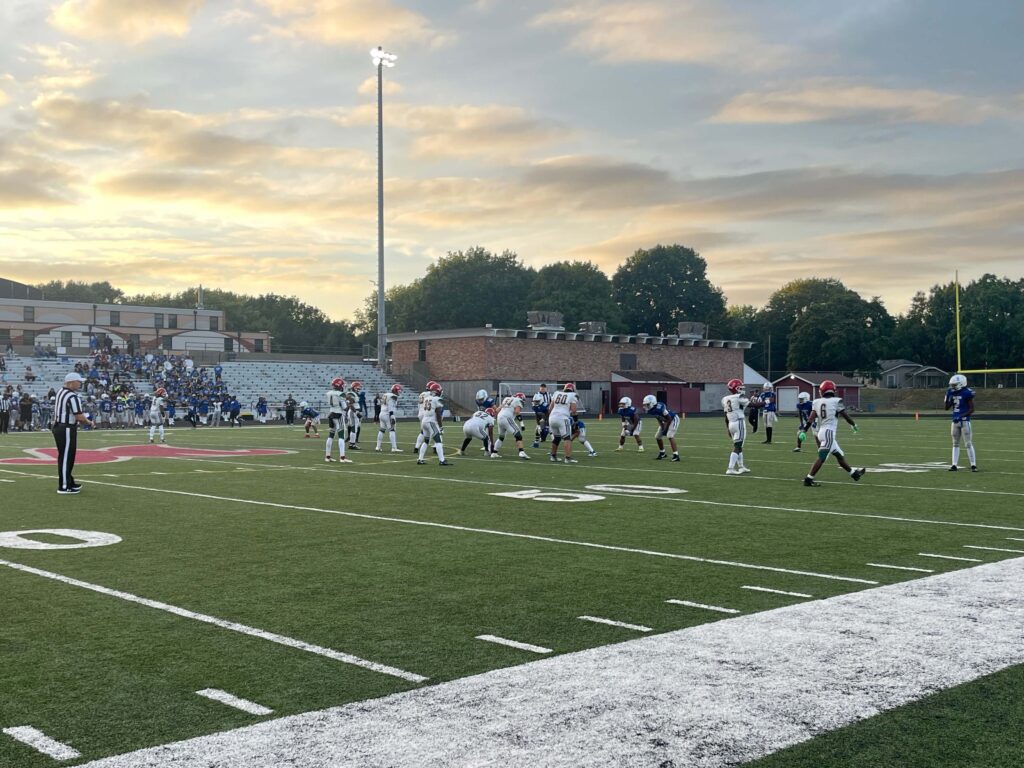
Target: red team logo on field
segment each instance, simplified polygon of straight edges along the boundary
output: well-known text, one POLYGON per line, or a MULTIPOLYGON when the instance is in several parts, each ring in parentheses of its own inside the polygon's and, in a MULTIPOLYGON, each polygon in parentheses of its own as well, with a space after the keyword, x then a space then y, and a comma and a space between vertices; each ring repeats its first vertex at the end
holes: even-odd
MULTIPOLYGON (((154 445, 129 445, 113 446, 97 449, 78 449, 75 460, 76 465, 122 462, 138 457, 145 458, 238 458, 242 457, 282 455, 293 452, 281 449, 249 449, 227 450, 191 448, 183 448, 165 445, 154 445)), ((26 450, 32 457, 0 459, 0 465, 32 465, 55 464, 57 454, 56 448, 35 448, 26 450)))

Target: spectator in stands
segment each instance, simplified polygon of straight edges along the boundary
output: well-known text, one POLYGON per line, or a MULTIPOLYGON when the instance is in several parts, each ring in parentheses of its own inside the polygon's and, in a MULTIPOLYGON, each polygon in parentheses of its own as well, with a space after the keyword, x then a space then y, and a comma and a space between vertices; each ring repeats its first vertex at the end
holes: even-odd
POLYGON ((98 341, 96 336, 94 333, 90 333, 89 342, 88 341, 90 352, 94 354, 98 348, 98 341))
POLYGON ((31 365, 27 365, 25 371, 25 381, 31 383, 35 382, 37 377, 32 368, 31 365))
POLYGON ((6 372, 7 369, 6 364, 6 359, 4 356, 0 356, 0 372, 6 372))
POLYGON ((45 352, 42 344, 37 342, 34 346, 33 351, 33 357, 40 358, 44 357, 45 352))
POLYGON ((8 341, 5 348, 5 355, 13 357, 15 353, 12 342, 8 341))

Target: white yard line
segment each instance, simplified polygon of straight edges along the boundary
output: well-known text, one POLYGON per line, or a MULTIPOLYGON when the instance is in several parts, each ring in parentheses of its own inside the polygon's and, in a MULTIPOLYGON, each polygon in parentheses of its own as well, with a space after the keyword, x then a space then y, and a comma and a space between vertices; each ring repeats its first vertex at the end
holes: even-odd
POLYGON ((922 552, 917 555, 924 557, 957 561, 979 563, 984 562, 982 559, 975 558, 962 557, 922 552))
POLYGON ((219 768, 278 768, 283 765, 322 768, 505 766, 516 768, 559 764, 596 768, 670 764, 716 768, 739 765, 935 693, 1024 662, 1023 557, 731 619, 536 661, 369 701, 280 719, 89 763, 88 768, 180 768, 215 765, 219 768))
POLYGON ((1020 554, 1024 554, 1024 550, 1018 549, 1004 548, 970 545, 964 545, 964 548, 979 550, 999 552, 1020 554))
POLYGON ((552 652, 552 649, 496 636, 487 634, 476 636, 476 639, 502 645, 539 654, 547 654, 552 652))
POLYGON ((1007 540, 1014 541, 1024 541, 1024 538, 1007 537, 1006 536, 1007 540))
POLYGON ((212 616, 120 591, 21 564, 0 559, 0 565, 13 569, 110 596, 182 617, 318 655, 337 661, 417 683, 425 682, 428 678, 393 667, 366 660, 355 656, 268 631, 212 616))
POLYGON ((641 632, 648 632, 653 631, 652 628, 640 625, 622 622, 605 618, 584 615, 576 618, 581 620, 623 628, 641 632))
POLYGON ((205 698, 227 705, 256 716, 264 716, 272 714, 273 710, 256 703, 233 695, 223 690, 211 688, 196 691, 196 694, 205 698))
POLYGON ((924 573, 935 573, 933 569, 886 564, 878 563, 867 563, 865 564, 872 567, 924 573))
POLYGON ((747 590, 770 593, 803 598, 813 598, 813 595, 803 593, 786 591, 758 586, 744 585, 740 587, 747 590))
POLYGON ((166 489, 93 481, 92 484, 132 490, 145 491, 273 508, 322 513, 355 518, 497 536, 626 553, 761 571, 784 573, 866 585, 878 585, 877 581, 859 578, 762 565, 636 548, 626 547, 512 532, 401 518, 258 500, 214 495, 170 489, 166 489))
POLYGON ((34 727, 28 726, 3 728, 3 733, 18 741, 55 760, 62 761, 76 759, 81 757, 80 753, 71 747, 52 739, 34 727))
POLYGON ((671 604, 723 613, 730 614, 739 614, 742 612, 736 609, 711 605, 686 600, 674 599, 669 599, 664 602, 671 604))

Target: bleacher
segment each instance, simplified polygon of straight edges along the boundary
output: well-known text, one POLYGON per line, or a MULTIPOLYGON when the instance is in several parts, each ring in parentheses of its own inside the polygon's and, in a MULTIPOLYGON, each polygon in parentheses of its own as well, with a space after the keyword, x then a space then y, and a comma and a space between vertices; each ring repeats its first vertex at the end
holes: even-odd
MULTIPOLYGON (((361 380, 371 415, 374 394, 389 392, 394 383, 401 383, 398 379, 382 374, 374 365, 355 363, 327 363, 257 360, 253 361, 235 361, 222 363, 222 375, 232 394, 236 395, 245 408, 254 405, 260 395, 266 398, 272 410, 279 408, 290 393, 299 402, 306 401, 317 410, 323 410, 327 390, 333 377, 340 376, 350 383, 355 380, 361 380)), ((398 417, 414 416, 416 412, 416 398, 419 393, 404 390, 399 399, 398 417)))
POLYGON ((87 359, 62 357, 54 358, 42 358, 14 355, 6 355, 7 368, 3 386, 14 386, 21 385, 23 391, 43 400, 51 388, 59 390, 63 387, 64 377, 67 373, 73 371, 75 363, 87 359), (30 365, 37 378, 33 383, 25 382, 25 368, 30 365))

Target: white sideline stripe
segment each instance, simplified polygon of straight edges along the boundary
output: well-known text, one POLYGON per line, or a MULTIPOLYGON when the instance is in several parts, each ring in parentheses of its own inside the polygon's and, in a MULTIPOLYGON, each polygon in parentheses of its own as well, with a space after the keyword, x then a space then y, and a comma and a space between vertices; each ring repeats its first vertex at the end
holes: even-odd
POLYGON ((769 566, 706 558, 681 554, 625 547, 488 529, 359 513, 257 500, 228 497, 169 489, 163 489, 95 481, 93 484, 125 489, 138 490, 254 505, 274 508, 323 513, 349 517, 499 536, 627 553, 748 569, 791 574, 866 585, 877 585, 878 581, 769 566))
POLYGON ((176 615, 272 642, 289 647, 323 656, 338 661, 417 683, 425 682, 428 678, 393 667, 366 660, 353 655, 341 652, 275 633, 192 611, 118 590, 112 589, 25 565, 0 559, 0 565, 31 574, 117 598, 176 615))
POLYGON ((819 735, 1024 662, 1023 557, 710 623, 540 660, 376 699, 264 722, 243 728, 95 761, 84 768, 280 768, 283 764, 314 768, 369 768, 423 766, 515 766, 568 765, 592 768, 669 764, 719 768, 743 764, 819 735))
POLYGON ((984 562, 983 560, 976 558, 961 557, 930 553, 922 553, 918 553, 919 556, 926 557, 958 561, 979 563, 984 562))
POLYGON ((8 483, 12 483, 16 481, 8 479, 7 479, 0 479, 0 482, 8 483))
POLYGON ((814 595, 803 593, 786 591, 763 587, 747 585, 740 586, 743 589, 761 592, 804 598, 812 598, 814 595))
POLYGON ((889 569, 926 573, 935 573, 933 569, 886 564, 876 563, 867 563, 868 566, 889 569))
POLYGON ((1024 542, 1024 538, 1005 537, 1008 539, 1006 540, 1015 541, 1020 541, 1024 542))
POLYGON ((1002 548, 971 545, 964 545, 964 548, 979 550, 1001 552, 1009 553, 1024 554, 1024 550, 1007 548, 1002 548))
POLYGON ((485 641, 539 654, 547 654, 552 652, 552 649, 513 640, 492 635, 477 635, 475 639, 485 641))
POLYGON ((34 727, 28 726, 3 728, 3 733, 45 755, 59 761, 71 760, 81 757, 78 751, 69 746, 52 739, 34 727))
POLYGON ((701 609, 730 614, 738 614, 742 612, 740 610, 724 607, 716 606, 683 600, 677 599, 667 599, 666 603, 701 609))
POLYGON ((605 618, 583 615, 576 618, 581 620, 629 629, 641 632, 648 632, 653 631, 652 628, 641 625, 632 624, 613 620, 605 618))
POLYGON ((256 703, 233 695, 223 690, 211 688, 196 691, 196 694, 211 700, 219 702, 256 716, 264 716, 272 714, 273 710, 256 703))

